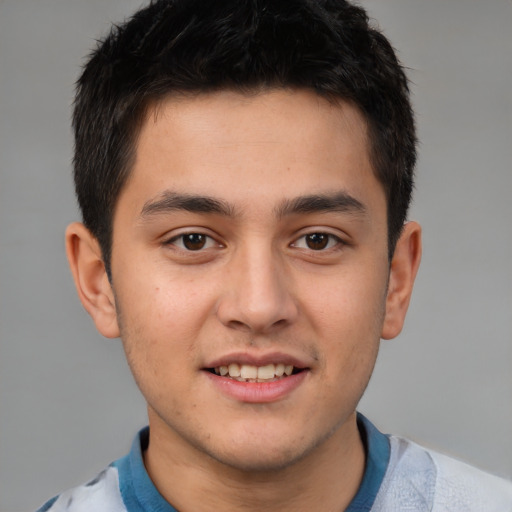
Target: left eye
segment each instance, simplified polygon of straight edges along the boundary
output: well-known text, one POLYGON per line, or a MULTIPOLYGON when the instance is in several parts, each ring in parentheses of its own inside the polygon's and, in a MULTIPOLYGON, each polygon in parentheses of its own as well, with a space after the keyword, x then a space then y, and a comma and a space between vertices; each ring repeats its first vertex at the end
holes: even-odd
POLYGON ((181 249, 189 251, 197 251, 215 246, 216 244, 214 240, 211 237, 201 233, 185 233, 187 234, 182 234, 171 239, 168 243, 176 246, 181 249))
POLYGON ((295 241, 291 246, 295 247, 317 251, 319 251, 332 248, 341 243, 342 243, 341 239, 331 234, 318 232, 319 233, 312 233, 304 235, 295 241))

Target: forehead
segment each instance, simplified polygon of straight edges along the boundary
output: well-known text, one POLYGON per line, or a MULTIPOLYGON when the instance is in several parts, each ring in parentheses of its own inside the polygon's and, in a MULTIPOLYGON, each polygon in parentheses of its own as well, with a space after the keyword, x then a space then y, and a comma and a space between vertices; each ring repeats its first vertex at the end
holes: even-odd
MULTIPOLYGON (((149 106, 141 130, 139 140, 139 148, 153 142, 156 134, 167 136, 166 145, 174 141, 177 147, 183 138, 190 142, 189 135, 193 134, 198 146, 203 147, 205 142, 211 147, 217 146, 227 149, 226 144, 233 146, 245 144, 285 143, 289 146, 304 141, 300 139, 307 139, 311 142, 305 146, 301 145, 302 151, 317 144, 322 140, 327 148, 339 132, 349 130, 359 149, 367 145, 367 126, 364 117, 356 106, 339 98, 331 101, 309 90, 285 89, 269 89, 245 93, 228 90, 206 93, 173 95, 149 106)), ((180 145, 183 150, 188 149, 180 145)))
POLYGON ((148 110, 139 135, 134 166, 126 188, 136 193, 141 201, 150 199, 167 190, 226 198, 230 202, 242 203, 256 199, 263 204, 304 194, 307 190, 311 193, 343 189, 354 195, 364 195, 374 187, 379 194, 383 190, 375 177, 371 165, 366 123, 358 109, 346 101, 331 102, 309 91, 280 89, 250 94, 245 94, 229 91, 167 98, 148 110))

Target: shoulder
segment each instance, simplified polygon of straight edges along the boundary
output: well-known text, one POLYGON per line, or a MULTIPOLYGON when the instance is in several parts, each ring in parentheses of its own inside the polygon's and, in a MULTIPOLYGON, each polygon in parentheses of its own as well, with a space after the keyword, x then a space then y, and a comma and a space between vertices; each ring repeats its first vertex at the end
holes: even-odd
POLYGON ((49 501, 36 512, 126 512, 121 495, 119 487, 119 482, 118 471, 116 467, 110 466, 99 474, 92 480, 86 484, 74 488, 66 491, 49 501))
POLYGON ((432 451, 429 453, 435 463, 437 470, 436 501, 439 505, 434 511, 457 510, 485 510, 489 512, 499 512, 512 511, 512 483, 506 480, 487 473, 462 462, 432 451), (452 504, 457 504, 458 508, 454 509, 452 504))
POLYGON ((391 453, 388 468, 380 491, 377 497, 375 511, 402 510, 441 512, 512 512, 512 483, 484 472, 462 462, 425 448, 402 438, 390 436, 391 453))

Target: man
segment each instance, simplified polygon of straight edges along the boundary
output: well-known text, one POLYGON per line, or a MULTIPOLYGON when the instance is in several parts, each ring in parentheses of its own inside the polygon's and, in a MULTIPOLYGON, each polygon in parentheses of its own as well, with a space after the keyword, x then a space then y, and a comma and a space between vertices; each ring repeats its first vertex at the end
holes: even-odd
POLYGON ((66 235, 68 256, 80 299, 104 337, 121 337, 132 372, 148 404, 149 428, 139 433, 129 455, 117 461, 89 483, 61 494, 40 510, 172 511, 251 510, 393 511, 398 510, 512 510, 512 485, 398 438, 383 435, 355 410, 372 373, 381 338, 394 338, 402 328, 421 254, 421 227, 405 220, 412 190, 416 140, 406 78, 386 38, 369 26, 364 10, 342 1, 156 1, 111 33, 93 53, 79 81, 75 109, 75 184, 84 224, 71 224, 66 235))

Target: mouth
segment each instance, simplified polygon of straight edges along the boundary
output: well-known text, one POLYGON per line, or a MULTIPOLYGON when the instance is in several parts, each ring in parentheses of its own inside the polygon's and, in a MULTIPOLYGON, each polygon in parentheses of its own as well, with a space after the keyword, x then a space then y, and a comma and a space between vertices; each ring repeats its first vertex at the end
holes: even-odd
POLYGON ((289 397, 310 380, 308 378, 311 371, 307 361, 299 359, 288 354, 274 352, 265 354, 232 353, 216 360, 210 361, 203 369, 204 374, 208 377, 211 384, 225 397, 238 403, 267 404, 280 401, 289 397))
POLYGON ((306 371, 308 368, 301 368, 290 364, 278 363, 272 363, 260 366, 238 363, 231 363, 228 365, 223 365, 205 369, 213 374, 240 382, 264 383, 273 382, 306 371))

